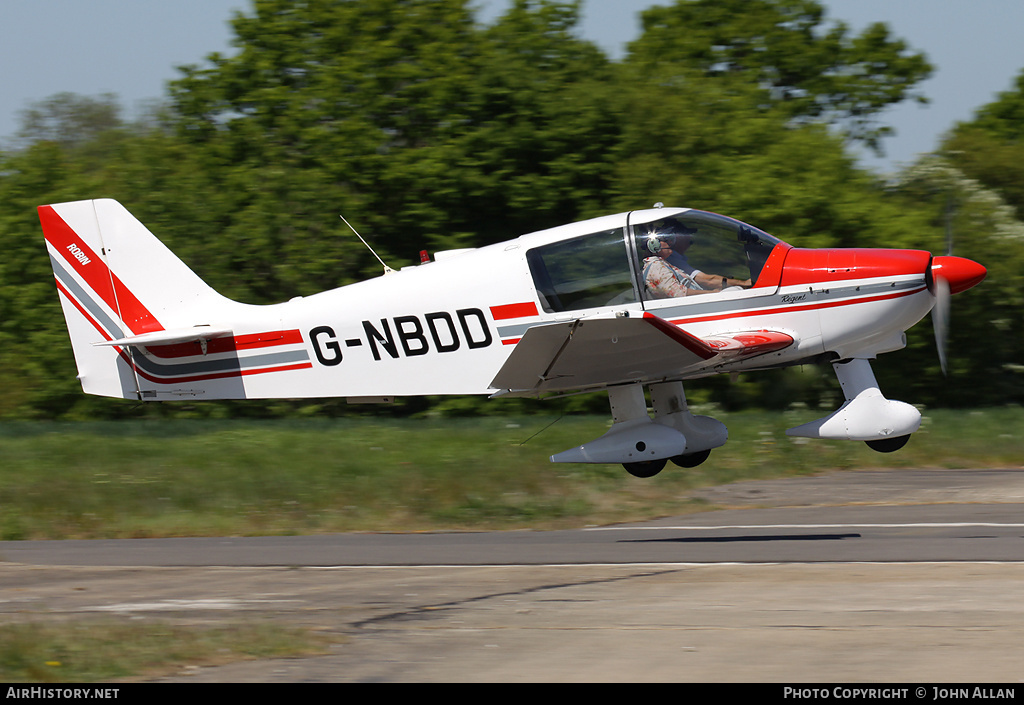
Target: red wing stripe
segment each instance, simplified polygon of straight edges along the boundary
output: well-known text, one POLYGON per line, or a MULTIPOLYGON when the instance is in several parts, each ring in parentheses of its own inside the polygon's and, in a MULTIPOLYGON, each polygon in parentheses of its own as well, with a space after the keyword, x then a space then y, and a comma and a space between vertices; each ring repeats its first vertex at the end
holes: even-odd
POLYGON ((103 261, 74 231, 51 206, 39 206, 38 211, 46 240, 53 246, 94 292, 112 311, 116 312, 132 333, 136 335, 143 333, 164 330, 155 317, 110 270, 103 261))
POLYGON ((667 321, 649 312, 644 312, 643 319, 665 334, 702 359, 707 360, 718 354, 714 347, 690 334, 667 321))
POLYGON ((518 303, 495 306, 491 306, 490 309, 492 316, 495 321, 539 315, 535 302, 525 302, 523 303, 518 303))
POLYGON ((779 332, 762 330, 714 337, 708 338, 706 342, 724 355, 744 357, 772 352, 785 348, 793 344, 793 338, 787 334, 779 332))

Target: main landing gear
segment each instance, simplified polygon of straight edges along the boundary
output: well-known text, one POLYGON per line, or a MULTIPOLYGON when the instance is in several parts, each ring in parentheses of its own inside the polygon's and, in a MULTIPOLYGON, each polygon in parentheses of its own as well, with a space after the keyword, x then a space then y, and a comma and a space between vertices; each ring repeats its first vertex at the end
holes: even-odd
POLYGON ((720 422, 707 416, 695 416, 689 411, 681 381, 650 385, 654 418, 649 417, 643 386, 637 383, 608 389, 613 421, 612 427, 598 439, 552 456, 552 462, 621 463, 628 472, 637 477, 651 477, 659 473, 669 460, 683 468, 695 467, 707 459, 712 449, 725 445, 728 437, 727 428, 720 422))
POLYGON ((839 410, 828 416, 788 430, 786 435, 813 438, 823 438, 865 441, 870 448, 879 452, 893 452, 903 447, 909 439, 910 435, 920 427, 921 415, 916 408, 906 403, 887 399, 881 393, 868 360, 858 358, 832 363, 846 400, 839 410))
POLYGON ((683 468, 692 468, 698 466, 708 459, 711 452, 710 448, 699 452, 681 454, 667 459, 654 460, 635 463, 623 463, 623 466, 629 474, 641 478, 647 478, 655 476, 663 470, 669 460, 676 465, 683 468))
MULTIPOLYGON (((633 476, 647 478, 657 475, 670 462, 684 468, 696 467, 707 460, 712 450, 726 444, 728 432, 723 423, 706 416, 695 416, 689 411, 681 381, 651 384, 650 391, 653 419, 648 413, 643 385, 638 383, 608 388, 613 421, 611 428, 598 439, 550 457, 553 462, 584 463, 619 463, 633 476)), ((826 417, 788 430, 786 435, 795 436, 865 441, 869 447, 879 452, 894 452, 906 444, 911 434, 920 428, 921 416, 917 409, 906 403, 886 399, 880 392, 868 360, 858 358, 837 362, 833 365, 847 401, 838 410, 826 417)))

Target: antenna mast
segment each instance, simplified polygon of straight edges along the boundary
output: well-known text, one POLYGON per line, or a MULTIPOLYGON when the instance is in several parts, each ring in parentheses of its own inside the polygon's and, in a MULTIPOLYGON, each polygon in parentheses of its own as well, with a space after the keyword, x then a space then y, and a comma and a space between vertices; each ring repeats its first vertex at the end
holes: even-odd
POLYGON ((368 243, 342 215, 338 215, 342 220, 360 240, 381 264, 385 275, 395 271, 387 265, 379 256, 368 243))

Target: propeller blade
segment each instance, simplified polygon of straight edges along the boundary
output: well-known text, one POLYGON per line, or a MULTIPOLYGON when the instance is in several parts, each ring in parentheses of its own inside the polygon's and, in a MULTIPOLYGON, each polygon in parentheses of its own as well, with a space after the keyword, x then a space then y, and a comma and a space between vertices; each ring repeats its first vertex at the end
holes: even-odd
POLYGON ((950 295, 968 290, 982 281, 987 273, 985 267, 968 259, 946 255, 932 258, 928 278, 928 288, 935 300, 932 310, 933 325, 940 362, 943 374, 947 375, 947 358, 946 353, 949 323, 950 295))
POLYGON ((947 375, 947 361, 946 350, 948 334, 950 301, 951 293, 949 282, 944 278, 936 276, 932 289, 935 302, 932 311, 933 326, 940 363, 943 375, 947 375))

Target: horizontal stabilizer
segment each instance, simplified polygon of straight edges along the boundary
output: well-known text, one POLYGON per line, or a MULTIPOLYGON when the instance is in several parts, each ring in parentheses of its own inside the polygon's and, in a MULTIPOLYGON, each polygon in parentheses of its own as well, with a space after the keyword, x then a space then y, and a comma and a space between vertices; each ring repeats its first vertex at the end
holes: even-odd
POLYGON ((93 343, 96 346, 135 346, 139 347, 169 345, 192 342, 206 341, 231 335, 233 331, 229 328, 205 326, 195 326, 197 327, 168 330, 162 330, 149 333, 93 343))

